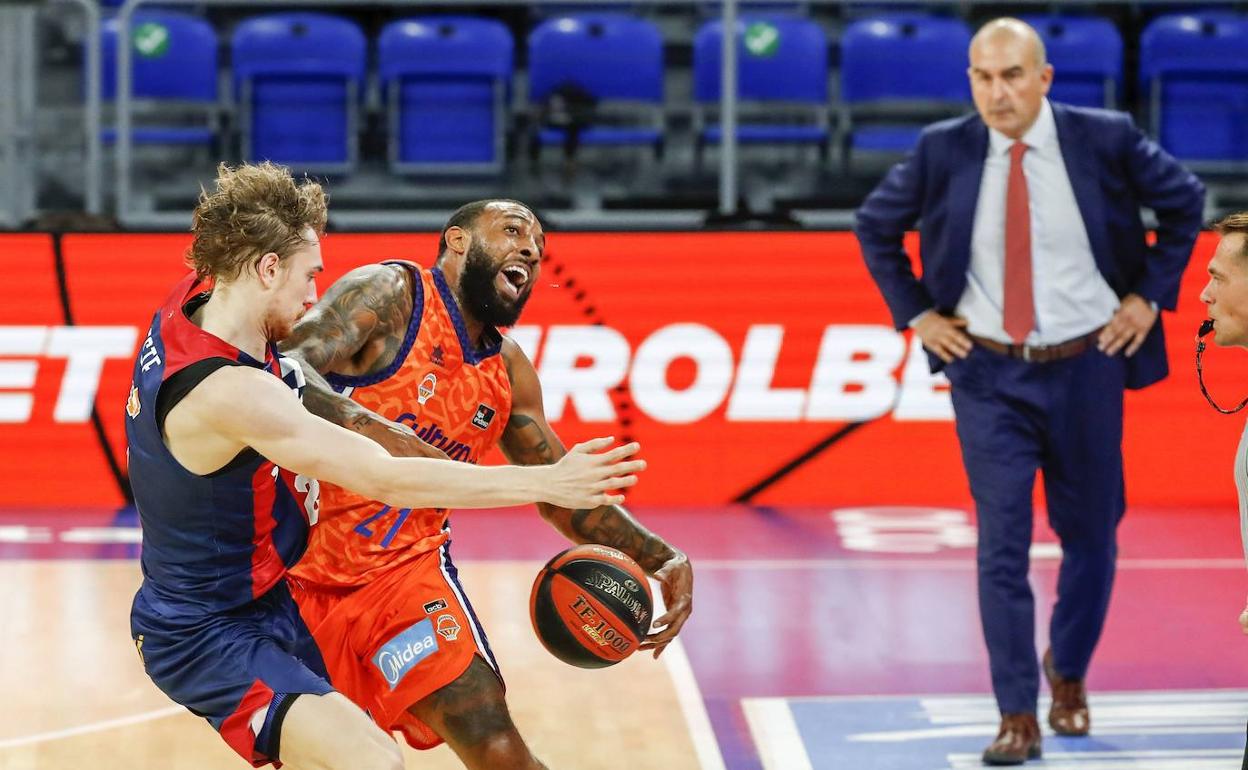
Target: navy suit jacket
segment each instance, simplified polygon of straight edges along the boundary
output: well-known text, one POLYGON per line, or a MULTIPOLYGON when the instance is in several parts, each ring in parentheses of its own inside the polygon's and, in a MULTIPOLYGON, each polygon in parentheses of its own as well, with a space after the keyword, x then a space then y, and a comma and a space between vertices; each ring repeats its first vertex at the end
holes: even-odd
MULTIPOLYGON (((1198 179, 1140 131, 1125 113, 1052 104, 1063 159, 1099 270, 1120 298, 1133 292, 1169 311, 1175 308, 1182 274, 1203 221, 1204 187, 1198 179), (1158 221, 1156 244, 1149 247, 1140 207, 1152 209, 1158 221)), ((857 211, 855 229, 867 266, 883 295, 899 331, 928 308, 952 314, 966 286, 971 254, 972 231, 982 173, 989 142, 988 128, 977 114, 932 124, 923 131, 915 149, 885 177, 857 211), (919 222, 921 278, 917 278, 902 244, 903 235, 919 222)), ((1127 388, 1140 388, 1164 378, 1168 372, 1162 324, 1158 321, 1137 353, 1128 360, 1127 388)), ((944 363, 929 353, 934 372, 944 363)))

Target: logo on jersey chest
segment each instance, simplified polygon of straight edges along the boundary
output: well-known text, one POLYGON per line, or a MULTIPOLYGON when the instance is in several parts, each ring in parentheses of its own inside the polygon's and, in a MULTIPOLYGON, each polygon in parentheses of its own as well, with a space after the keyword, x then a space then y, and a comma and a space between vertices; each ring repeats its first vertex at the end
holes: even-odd
POLYGON ((490 425, 495 417, 496 411, 490 407, 480 403, 471 421, 473 425, 482 430, 487 429, 490 425))
POLYGON ((137 418, 141 410, 141 404, 139 394, 137 387, 132 386, 126 405, 126 411, 131 419, 137 418))
POLYGON ((423 378, 418 387, 418 403, 423 406, 428 400, 434 396, 437 383, 437 378, 433 373, 429 373, 423 378))
POLYGON ((396 422, 407 425, 412 428, 420 439, 446 453, 451 459, 476 464, 478 459, 473 456, 474 448, 468 444, 459 441, 444 433, 441 427, 434 423, 430 423, 422 426, 415 415, 411 413, 405 413, 396 418, 396 422))
POLYGON ((430 359, 433 364, 437 366, 443 367, 445 366, 444 351, 440 345, 435 345, 430 354, 430 359))

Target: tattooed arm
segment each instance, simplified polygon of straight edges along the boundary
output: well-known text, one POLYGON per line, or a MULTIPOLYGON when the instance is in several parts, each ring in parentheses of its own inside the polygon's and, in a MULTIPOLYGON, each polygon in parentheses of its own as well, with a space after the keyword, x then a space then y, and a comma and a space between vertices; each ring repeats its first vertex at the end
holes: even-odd
MULTIPOLYGON (((614 547, 626 553, 660 582, 667 612, 653 624, 662 629, 649 635, 642 648, 653 648, 656 658, 679 632, 692 610, 693 570, 686 555, 643 526, 625 509, 617 504, 576 511, 539 502, 540 514, 566 537, 576 543, 596 543, 614 547)), ((502 349, 512 386, 513 398, 512 412, 501 440, 501 447, 508 460, 519 465, 553 464, 567 452, 545 417, 540 384, 532 363, 512 340, 505 338, 502 349)))
POLYGON ((304 393, 304 405, 313 414, 372 439, 396 456, 421 456, 445 459, 444 453, 419 439, 409 427, 391 421, 334 391, 322 375, 330 371, 346 375, 363 375, 382 370, 392 363, 404 338, 413 308, 410 270, 401 267, 375 264, 354 269, 333 284, 322 299, 301 318, 288 338, 281 343, 282 352, 301 362, 307 383, 304 393))

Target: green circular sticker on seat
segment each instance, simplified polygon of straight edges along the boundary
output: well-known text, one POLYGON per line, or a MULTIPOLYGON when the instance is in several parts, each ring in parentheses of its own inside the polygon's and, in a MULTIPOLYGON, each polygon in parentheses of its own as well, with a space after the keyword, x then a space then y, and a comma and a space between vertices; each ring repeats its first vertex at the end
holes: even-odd
POLYGON ((156 58, 164 56, 168 51, 170 43, 170 37, 168 29, 162 24, 152 22, 148 22, 139 25, 133 30, 132 37, 135 51, 141 56, 147 58, 156 58))
POLYGON ((755 22, 748 25, 744 32, 744 44, 748 53, 757 57, 771 57, 777 52, 780 38, 779 30, 773 24, 766 22, 755 22))

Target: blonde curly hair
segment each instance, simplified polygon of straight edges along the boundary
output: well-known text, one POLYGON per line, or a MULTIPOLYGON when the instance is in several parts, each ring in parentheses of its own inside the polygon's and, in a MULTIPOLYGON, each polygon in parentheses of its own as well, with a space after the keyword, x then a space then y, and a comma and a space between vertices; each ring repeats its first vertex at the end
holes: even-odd
POLYGON ((319 236, 323 235, 327 219, 327 196, 319 184, 306 178, 297 184, 286 167, 267 162, 257 164, 244 164, 233 168, 224 163, 218 165, 214 191, 202 190, 192 221, 193 242, 187 254, 187 261, 201 279, 211 278, 227 281, 237 278, 249 262, 272 251, 283 259, 305 241, 303 231, 309 227, 319 236))

